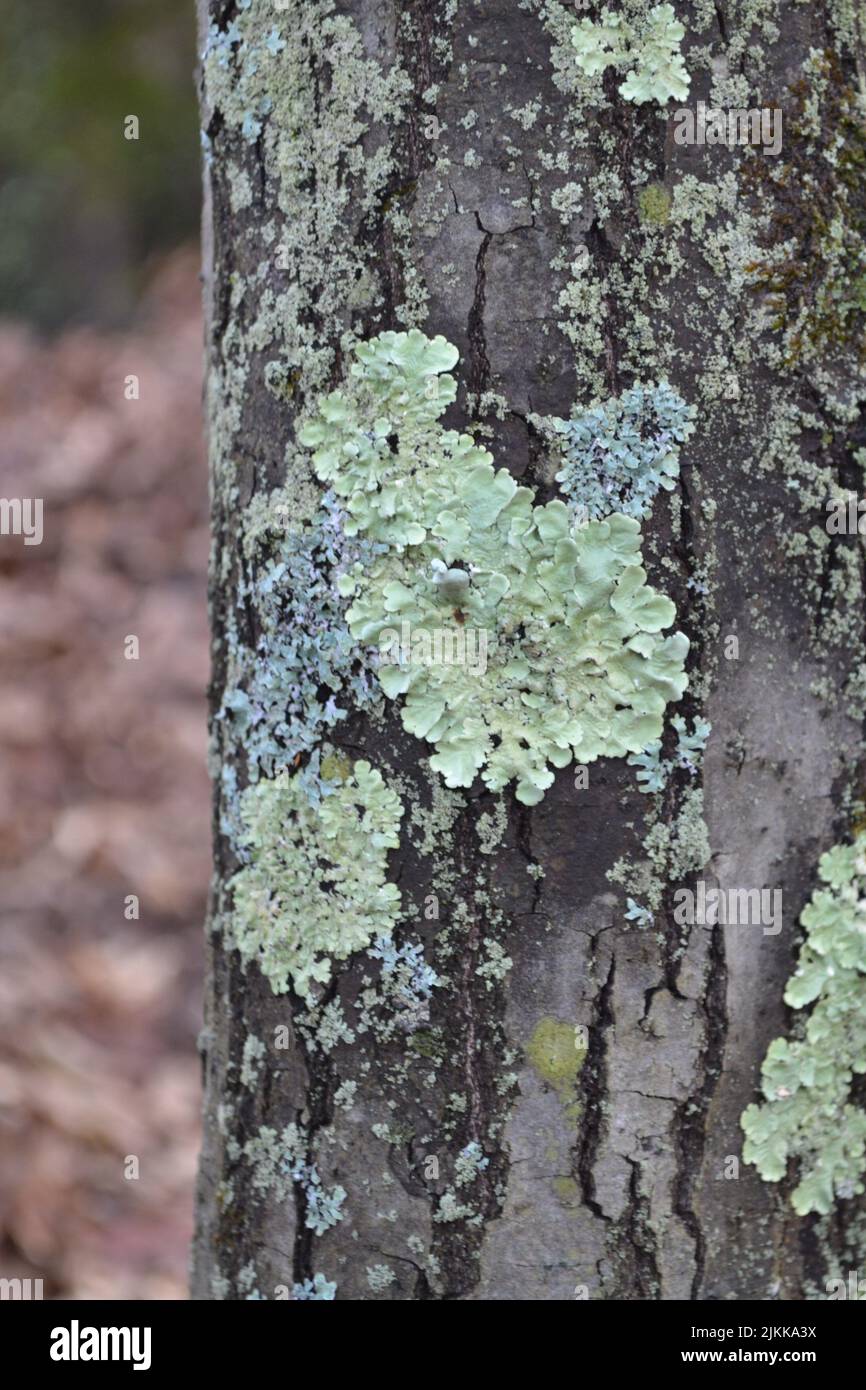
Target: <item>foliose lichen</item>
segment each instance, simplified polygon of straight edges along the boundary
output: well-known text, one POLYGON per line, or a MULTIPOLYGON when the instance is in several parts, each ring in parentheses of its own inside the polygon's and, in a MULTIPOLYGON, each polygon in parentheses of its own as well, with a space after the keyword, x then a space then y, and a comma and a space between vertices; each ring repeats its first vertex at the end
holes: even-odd
POLYGON ((517 799, 535 805, 553 781, 553 768, 639 751, 660 734, 665 705, 683 695, 688 640, 682 633, 660 636, 676 617, 673 603, 645 583, 639 522, 618 512, 576 528, 562 500, 534 507, 532 490, 519 486, 470 436, 441 428, 438 419, 457 392, 448 370, 457 363, 457 350, 440 337, 430 340, 416 329, 408 333, 387 332, 358 346, 346 386, 324 398, 318 418, 303 427, 300 441, 312 449, 314 468, 345 506, 347 531, 388 545, 368 566, 354 565, 339 586, 353 600, 346 616, 350 632, 360 644, 392 642, 396 626, 446 633, 458 651, 467 628, 486 635, 486 670, 458 661, 429 664, 403 660, 379 666, 378 679, 388 698, 404 697, 400 715, 406 731, 437 745, 431 764, 449 787, 470 786, 477 772, 493 792, 515 779, 517 799))
POLYGON ((660 488, 671 491, 679 474, 680 447, 694 431, 694 411, 666 381, 658 384, 635 385, 618 396, 577 411, 569 421, 553 417, 532 417, 532 423, 541 429, 559 451, 564 463, 555 475, 575 512, 594 520, 615 512, 638 518, 646 517, 660 488))
POLYGON ((387 852, 398 846, 402 805, 399 797, 369 763, 359 759, 346 779, 339 782, 320 781, 321 802, 313 805, 301 774, 280 773, 277 777, 252 784, 241 796, 242 845, 250 860, 229 882, 234 894, 234 941, 245 960, 256 960, 276 994, 292 988, 308 995, 314 982, 323 983, 330 979, 334 962, 368 946, 378 937, 388 937, 400 915, 400 892, 387 878, 387 852))
POLYGON ((678 766, 693 775, 698 771, 706 743, 712 728, 709 722, 699 717, 694 720, 692 731, 689 732, 686 720, 681 716, 674 716, 670 723, 678 735, 673 759, 661 759, 661 740, 655 740, 639 753, 631 755, 626 761, 637 768, 637 780, 641 791, 647 793, 657 793, 663 790, 670 774, 678 766))
POLYGON ((652 7, 642 20, 636 16, 630 20, 606 8, 602 9, 599 23, 584 18, 570 32, 578 66, 588 76, 600 75, 608 67, 629 68, 618 90, 624 98, 636 104, 651 101, 664 105, 672 96, 681 102, 688 94, 690 80, 679 48, 686 31, 669 3, 652 7))
POLYGON ((638 927, 646 930, 654 924, 654 914, 652 910, 637 903, 632 897, 628 896, 626 900, 626 909, 624 916, 626 920, 637 923, 638 927))
POLYGON ((480 1144, 473 1140, 462 1149, 455 1160, 455 1183, 457 1187, 465 1187, 471 1185, 480 1173, 484 1172, 489 1166, 489 1159, 484 1154, 480 1144))
POLYGON ((441 983, 440 978, 424 958, 423 946, 417 942, 405 942, 398 947, 394 942, 383 936, 368 951, 368 956, 381 961, 382 982, 398 1014, 400 1024, 410 1032, 429 1018, 429 1003, 433 988, 441 983))
POLYGON ((293 1284, 292 1299, 296 1301, 333 1301, 335 1297, 337 1286, 336 1282, 330 1282, 320 1273, 316 1273, 312 1279, 306 1279, 301 1283, 293 1284))
POLYGON ((396 1275, 391 1267, 383 1264, 372 1266, 367 1266, 366 1271, 368 1287, 375 1292, 383 1292, 396 1281, 396 1275))
POLYGON ((343 1205, 347 1195, 344 1188, 338 1185, 329 1190, 323 1187, 316 1163, 311 1161, 307 1153, 307 1134, 301 1126, 293 1123, 286 1126, 281 1133, 265 1125, 244 1146, 244 1155, 253 1168, 253 1187, 262 1192, 271 1192, 278 1201, 286 1200, 296 1186, 303 1195, 304 1225, 319 1236, 344 1218, 343 1205))
POLYGON ((233 664, 219 717, 229 722, 234 741, 245 750, 248 778, 271 777, 294 764, 298 754, 307 754, 351 709, 366 709, 378 698, 369 655, 352 639, 345 622, 346 601, 339 595, 339 577, 354 565, 370 563, 376 547, 345 535, 341 510, 332 492, 324 495, 318 512, 309 522, 289 523, 277 537, 265 531, 251 558, 252 578, 238 587, 237 606, 241 613, 250 605, 256 616, 257 635, 252 645, 234 644, 233 664))
POLYGON ((641 791, 648 794, 663 791, 671 764, 660 758, 662 743, 660 738, 649 743, 646 748, 639 753, 630 755, 626 762, 637 769, 637 781, 641 791))
POLYGON ((851 1100, 853 1079, 866 1071, 866 835, 860 834, 851 845, 837 845, 819 859, 819 875, 826 887, 817 889, 800 917, 807 934, 794 972, 785 991, 785 1001, 796 1010, 814 1004, 801 1036, 791 1041, 779 1037, 770 1044, 762 1068, 763 1104, 751 1104, 742 1115, 745 1161, 755 1164, 764 1181, 778 1182, 785 1176, 790 1159, 799 1162, 799 1180, 791 1199, 796 1212, 828 1214, 839 1199, 863 1194, 866 1168, 866 1110, 851 1100))

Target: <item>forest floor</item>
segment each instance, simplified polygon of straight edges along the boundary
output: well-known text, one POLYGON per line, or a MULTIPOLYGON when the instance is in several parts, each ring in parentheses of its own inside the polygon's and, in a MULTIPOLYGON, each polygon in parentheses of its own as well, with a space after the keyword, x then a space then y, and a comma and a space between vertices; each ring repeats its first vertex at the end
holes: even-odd
POLYGON ((43 541, 27 547, 21 537, 0 536, 0 895, 4 919, 0 946, 0 1276, 43 1278, 45 1298, 184 1299, 199 1125, 199 1066, 195 1043, 200 1024, 202 926, 209 869, 209 791, 205 758, 207 482, 201 434, 202 333, 196 251, 173 255, 156 273, 134 326, 123 335, 82 327, 44 341, 23 324, 0 323, 0 494, 44 500, 43 541), (125 399, 126 377, 139 378, 139 399, 125 399), (138 637, 139 660, 125 659, 129 636, 138 637))

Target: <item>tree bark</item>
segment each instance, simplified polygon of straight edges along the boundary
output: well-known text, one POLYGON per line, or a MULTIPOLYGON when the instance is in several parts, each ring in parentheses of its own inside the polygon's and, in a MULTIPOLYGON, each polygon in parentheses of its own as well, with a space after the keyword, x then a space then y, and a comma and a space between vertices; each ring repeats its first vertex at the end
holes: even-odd
POLYGON ((677 5, 692 88, 684 104, 782 109, 783 151, 676 143, 670 103, 626 101, 611 70, 587 97, 569 34, 586 11, 544 0, 286 0, 199 0, 205 145, 205 286, 214 545, 212 571, 215 857, 203 1052, 206 1095, 193 1282, 195 1298, 306 1297, 319 1273, 341 1299, 630 1300, 803 1298, 856 1256, 857 1201, 838 1218, 795 1217, 787 1183, 767 1185, 741 1159, 740 1113, 753 1100, 766 1045, 790 1026, 783 999, 819 854, 847 832, 862 782, 863 565, 858 537, 827 535, 823 505, 832 486, 858 487, 853 450, 866 443, 864 378, 851 314, 825 334, 808 315, 827 267, 799 170, 815 166, 803 110, 814 98, 823 142, 860 139, 842 124, 858 79, 856 32, 840 4, 677 5), (314 1007, 272 983, 234 948, 231 880, 241 863, 232 835, 235 790, 248 782, 243 742, 223 705, 239 647, 254 655, 261 626, 250 581, 249 539, 274 488, 290 514, 318 487, 295 429, 348 374, 356 342, 415 326, 458 347, 458 397, 445 422, 475 434, 541 504, 559 495, 539 417, 559 416, 665 377, 697 412, 674 492, 660 493, 644 531, 644 564, 690 639, 688 691, 672 712, 713 725, 702 763, 673 770, 662 793, 647 797, 624 757, 591 762, 587 788, 566 767, 534 808, 482 785, 450 792, 428 765, 431 746, 406 734, 393 701, 378 719, 359 709, 328 732, 331 744, 399 780, 406 814, 388 867, 407 911, 394 939, 420 943, 440 982, 418 1027, 361 1024, 373 963, 364 950, 341 961, 314 1007), (678 925, 673 894, 699 879, 721 888, 781 888, 784 927, 678 925), (294 1123, 324 1191, 345 1190, 342 1218, 317 1235, 300 1181, 265 1180, 248 1147, 264 1127, 279 1136, 294 1123), (778 289, 759 269, 788 237, 795 272, 778 289), (626 897, 655 905, 651 927, 625 919, 626 897), (463 1186, 457 1159, 473 1144, 486 1160, 463 1186), (323 1010, 339 1002, 343 1025, 323 1041, 323 1010), (812 49, 827 55, 820 76, 803 75, 812 49), (800 347, 784 333, 805 304, 800 347), (567 1053, 571 1036, 586 1043, 579 1066, 567 1053))

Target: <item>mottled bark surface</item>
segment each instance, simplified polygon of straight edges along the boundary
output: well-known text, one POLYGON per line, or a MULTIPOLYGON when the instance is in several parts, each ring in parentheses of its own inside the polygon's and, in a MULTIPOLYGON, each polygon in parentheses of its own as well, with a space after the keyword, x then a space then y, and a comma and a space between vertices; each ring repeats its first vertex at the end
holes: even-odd
MULTIPOLYGON (((405 896, 406 926, 442 979, 422 1028, 358 1028, 368 958, 344 961, 315 1014, 338 999, 349 1035, 316 1042, 303 1001, 281 994, 232 948, 230 878, 238 864, 226 833, 226 781, 220 784, 204 1059, 207 1102, 193 1284, 195 1298, 277 1297, 321 1272, 343 1299, 763 1299, 807 1297, 852 1250, 857 1213, 834 1222, 795 1218, 785 1194, 744 1165, 729 1176, 767 1043, 787 1028, 783 995, 819 853, 847 831, 861 776, 862 561, 857 538, 827 536, 822 507, 830 481, 857 486, 851 451, 865 442, 862 373, 846 331, 790 362, 748 267, 764 255, 773 198, 809 223, 795 185, 779 191, 745 170, 770 154, 677 144, 658 106, 626 103, 606 76, 600 104, 575 89, 568 33, 582 11, 529 0, 270 5, 253 0, 248 21, 283 34, 270 82, 292 63, 292 94, 245 132, 230 94, 248 39, 233 46, 222 86, 204 81, 209 408, 214 507, 214 712, 220 709, 233 640, 255 647, 256 615, 238 596, 250 502, 284 486, 289 503, 312 485, 294 438, 295 420, 344 377, 352 340, 414 325, 459 347, 459 397, 448 424, 478 428, 497 461, 548 500, 558 488, 532 413, 569 417, 572 407, 665 376, 698 411, 676 491, 657 500, 643 547, 651 582, 673 598, 690 641, 690 686, 677 712, 708 717, 713 729, 700 770, 673 772, 654 815, 624 759, 593 762, 585 789, 566 768, 535 809, 482 788, 447 793, 427 767, 428 747, 404 733, 392 704, 380 721, 356 715, 332 731, 335 745, 401 777, 407 813, 390 872, 405 896), (303 1194, 261 1182, 243 1149, 264 1125, 278 1131, 299 1123, 325 1189, 345 1188, 345 1217, 319 1237, 306 1225, 303 1194), (753 926, 680 927, 672 919, 673 892, 698 878, 722 887, 783 889, 785 923, 776 936, 753 926), (455 1186, 455 1159, 474 1142, 489 1161, 470 1186, 455 1186), (659 903, 650 929, 625 921, 625 895, 659 903), (277 151, 274 128, 293 102, 294 143, 277 151), (562 1041, 583 1025, 588 1046, 580 1067, 562 1041), (512 968, 479 974, 495 943, 512 968), (466 1212, 443 1221, 440 1198, 450 1190, 466 1212), (262 1043, 260 1064, 242 1076, 250 1036, 262 1043), (274 392, 272 363, 282 363, 292 389, 274 392), (439 919, 424 917, 427 895, 438 895, 439 919), (285 237, 291 246, 285 269, 274 252, 285 237), (291 1046, 273 1043, 287 1024, 291 1046)), ((688 103, 780 107, 793 122, 808 51, 832 50, 839 66, 811 90, 829 111, 833 91, 857 83, 844 7, 751 4, 677 6, 692 83, 688 103)), ((245 18, 233 0, 200 0, 201 32, 245 18)), ((215 722, 215 771, 241 761, 224 718, 215 722)), ((797 138, 789 124, 781 159, 793 158, 797 138)))

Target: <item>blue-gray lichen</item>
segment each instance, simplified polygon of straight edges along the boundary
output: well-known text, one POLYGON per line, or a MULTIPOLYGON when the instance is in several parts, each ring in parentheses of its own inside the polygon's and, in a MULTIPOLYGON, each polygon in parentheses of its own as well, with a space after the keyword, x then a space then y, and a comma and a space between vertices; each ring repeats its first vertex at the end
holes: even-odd
POLYGON ((439 976, 425 961, 423 947, 420 943, 407 941, 398 946, 386 937, 379 937, 367 953, 370 957, 381 961, 381 982, 384 991, 393 1005, 399 1024, 408 1031, 412 1031, 429 1018, 429 1003, 433 988, 442 983, 439 976))
POLYGON ((330 1282, 320 1273, 316 1273, 312 1279, 306 1279, 301 1283, 294 1283, 292 1291, 292 1300, 297 1301, 334 1301, 337 1286, 336 1282, 330 1282))
POLYGON ((674 716, 670 722, 677 734, 677 743, 673 759, 661 759, 661 740, 655 740, 639 753, 631 755, 626 761, 637 768, 637 780, 641 791, 648 793, 657 793, 662 791, 672 770, 677 766, 695 775, 699 768, 707 740, 711 731, 711 725, 705 719, 695 718, 691 733, 683 716, 674 716))
POLYGON ((555 475, 578 518, 595 519, 617 512, 640 519, 647 518, 659 489, 672 490, 679 473, 679 448, 694 432, 694 412, 666 381, 655 385, 635 385, 620 396, 575 412, 571 419, 530 417, 560 452, 564 463, 555 475))
MULTIPOLYGON (((237 602, 239 613, 250 603, 255 611, 257 636, 253 647, 235 643, 229 682, 219 717, 229 722, 232 736, 245 753, 249 778, 270 777, 294 764, 298 754, 306 754, 352 709, 368 708, 377 697, 369 655, 352 639, 345 622, 346 601, 339 593, 339 580, 354 564, 370 564, 377 547, 345 535, 341 510, 331 492, 325 494, 317 514, 308 522, 293 522, 275 532, 266 530, 250 548, 253 579, 239 588, 237 602)), ((283 508, 271 512, 278 527, 283 508)))
POLYGON ((292 1122, 279 1134, 271 1127, 264 1126, 246 1143, 243 1153, 253 1170, 253 1187, 261 1192, 270 1192, 279 1201, 286 1200, 295 1186, 302 1193, 305 1213, 304 1225, 319 1236, 343 1219, 343 1206, 347 1193, 338 1185, 329 1190, 323 1187, 316 1163, 311 1161, 307 1153, 307 1135, 302 1127, 292 1122))

